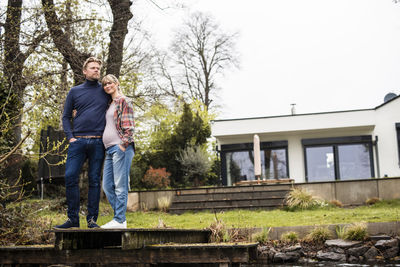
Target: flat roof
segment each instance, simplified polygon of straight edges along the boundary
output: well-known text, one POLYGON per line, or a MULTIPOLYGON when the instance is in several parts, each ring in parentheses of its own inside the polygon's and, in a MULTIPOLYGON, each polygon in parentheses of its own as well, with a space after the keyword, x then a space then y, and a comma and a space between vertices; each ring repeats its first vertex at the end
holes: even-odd
POLYGON ((268 116, 256 117, 238 118, 230 119, 226 119, 212 120, 212 122, 234 121, 239 120, 253 120, 260 119, 277 118, 284 117, 303 116, 315 115, 330 114, 337 113, 354 112, 367 111, 376 110, 381 107, 391 102, 400 97, 400 95, 397 96, 379 105, 374 108, 366 109, 347 110, 341 111, 335 111, 323 112, 309 113, 297 114, 291 115, 293 114, 283 115, 268 116))

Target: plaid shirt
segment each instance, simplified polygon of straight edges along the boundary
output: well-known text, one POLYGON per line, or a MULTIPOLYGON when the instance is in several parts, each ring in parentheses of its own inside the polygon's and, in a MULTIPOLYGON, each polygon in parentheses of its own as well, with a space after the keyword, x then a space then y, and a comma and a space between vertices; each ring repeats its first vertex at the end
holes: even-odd
POLYGON ((116 107, 114 114, 114 119, 118 133, 118 134, 122 141, 121 145, 126 148, 130 145, 134 143, 134 130, 135 124, 134 117, 133 104, 129 98, 123 96, 119 98, 114 100, 116 107))

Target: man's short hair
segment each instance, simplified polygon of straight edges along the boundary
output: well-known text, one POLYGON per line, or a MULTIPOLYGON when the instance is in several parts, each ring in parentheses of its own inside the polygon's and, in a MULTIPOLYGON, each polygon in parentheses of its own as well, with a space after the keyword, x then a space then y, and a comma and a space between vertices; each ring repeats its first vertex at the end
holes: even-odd
POLYGON ((92 62, 96 62, 97 63, 101 66, 102 66, 102 61, 99 59, 95 57, 91 57, 87 58, 83 65, 83 70, 86 70, 88 64, 92 62))

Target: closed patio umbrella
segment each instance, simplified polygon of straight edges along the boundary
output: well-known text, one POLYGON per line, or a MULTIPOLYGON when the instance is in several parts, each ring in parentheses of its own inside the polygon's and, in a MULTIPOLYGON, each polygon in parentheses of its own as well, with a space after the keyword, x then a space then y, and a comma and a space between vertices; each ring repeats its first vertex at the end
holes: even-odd
POLYGON ((256 133, 253 138, 253 142, 254 158, 254 171, 255 177, 259 180, 261 176, 261 164, 260 145, 260 140, 258 135, 256 133))

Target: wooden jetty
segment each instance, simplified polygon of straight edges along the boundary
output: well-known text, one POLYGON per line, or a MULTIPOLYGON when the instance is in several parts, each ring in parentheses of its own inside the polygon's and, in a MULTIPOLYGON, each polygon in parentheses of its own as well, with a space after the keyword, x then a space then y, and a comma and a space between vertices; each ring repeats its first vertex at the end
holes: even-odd
POLYGON ((0 266, 13 266, 17 264, 23 266, 47 266, 57 264, 69 264, 87 266, 87 264, 98 266, 112 266, 121 265, 138 266, 188 264, 216 266, 233 266, 254 261, 257 257, 257 243, 209 243, 210 230, 167 229, 85 229, 63 230, 52 230, 55 234, 55 244, 47 246, 0 247, 0 266))

